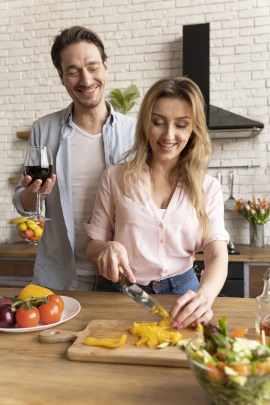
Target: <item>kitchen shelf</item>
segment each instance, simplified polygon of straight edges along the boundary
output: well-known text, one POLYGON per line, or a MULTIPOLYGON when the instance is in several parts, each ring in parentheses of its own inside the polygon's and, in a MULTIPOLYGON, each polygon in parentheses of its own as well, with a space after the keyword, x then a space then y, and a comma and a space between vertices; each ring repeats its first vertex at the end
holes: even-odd
POLYGON ((30 135, 31 131, 30 129, 29 131, 25 131, 19 132, 16 133, 17 137, 17 138, 24 139, 28 139, 30 135))
POLYGON ((11 184, 18 184, 20 180, 20 177, 10 177, 12 178, 8 178, 8 183, 11 184))
POLYGON ((246 169, 251 168, 257 168, 261 166, 259 165, 240 165, 236 166, 232 165, 226 165, 224 166, 209 166, 208 169, 233 169, 242 168, 246 169))

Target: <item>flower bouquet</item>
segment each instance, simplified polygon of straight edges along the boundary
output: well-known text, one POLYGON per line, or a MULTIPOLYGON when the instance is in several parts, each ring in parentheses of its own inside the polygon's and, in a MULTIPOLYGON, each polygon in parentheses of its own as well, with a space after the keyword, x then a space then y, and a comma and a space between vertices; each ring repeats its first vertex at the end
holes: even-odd
POLYGON ((243 201, 243 199, 236 200, 235 207, 236 212, 241 215, 249 221, 250 225, 250 246, 263 247, 264 245, 264 224, 269 221, 270 207, 268 200, 264 197, 262 201, 254 196, 252 201, 243 201))

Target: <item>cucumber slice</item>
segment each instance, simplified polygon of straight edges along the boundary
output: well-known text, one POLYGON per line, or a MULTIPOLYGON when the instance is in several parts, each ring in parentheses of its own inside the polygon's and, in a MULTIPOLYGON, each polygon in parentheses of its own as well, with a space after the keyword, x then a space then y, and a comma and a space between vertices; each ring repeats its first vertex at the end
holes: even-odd
POLYGON ((164 341, 166 342, 164 342, 157 346, 157 349, 162 349, 170 345, 170 342, 164 341))

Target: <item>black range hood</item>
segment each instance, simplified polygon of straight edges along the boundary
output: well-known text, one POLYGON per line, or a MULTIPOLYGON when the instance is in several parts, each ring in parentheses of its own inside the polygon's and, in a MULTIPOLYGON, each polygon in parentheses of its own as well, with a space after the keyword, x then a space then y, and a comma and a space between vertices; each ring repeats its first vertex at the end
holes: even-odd
POLYGON ((183 76, 186 76, 193 80, 200 88, 204 97, 206 105, 206 115, 209 134, 211 138, 247 138, 256 136, 265 126, 261 123, 230 112, 218 107, 210 105, 210 23, 204 24, 188 25, 183 26, 183 76))

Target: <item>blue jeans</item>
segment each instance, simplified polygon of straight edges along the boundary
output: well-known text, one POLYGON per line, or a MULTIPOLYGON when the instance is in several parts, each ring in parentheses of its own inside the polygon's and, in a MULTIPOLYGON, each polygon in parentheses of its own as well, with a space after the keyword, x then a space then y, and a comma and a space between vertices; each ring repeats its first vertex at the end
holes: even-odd
MULTIPOLYGON (((197 277, 194 272, 193 268, 192 268, 181 275, 173 277, 158 281, 154 281, 150 282, 147 286, 137 284, 147 293, 150 294, 164 294, 183 295, 189 290, 196 292, 199 286, 199 282, 197 277)), ((112 288, 112 292, 122 292, 122 288, 119 283, 113 283, 112 288)))

